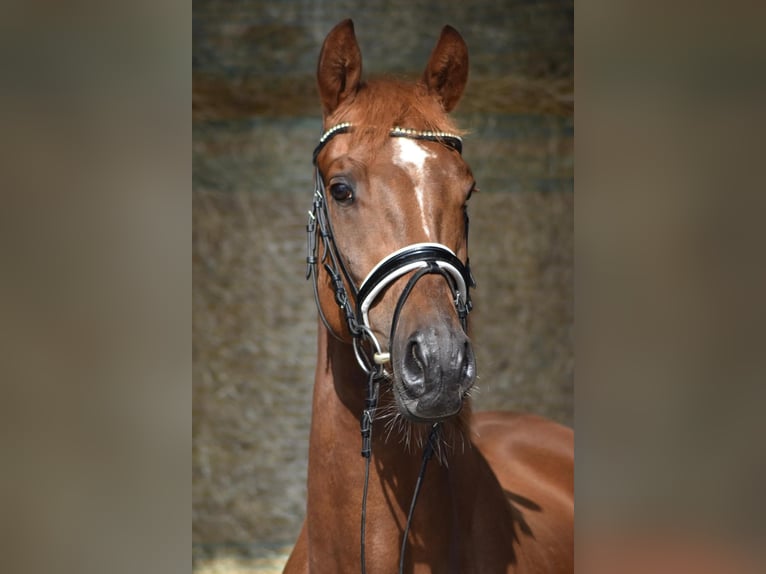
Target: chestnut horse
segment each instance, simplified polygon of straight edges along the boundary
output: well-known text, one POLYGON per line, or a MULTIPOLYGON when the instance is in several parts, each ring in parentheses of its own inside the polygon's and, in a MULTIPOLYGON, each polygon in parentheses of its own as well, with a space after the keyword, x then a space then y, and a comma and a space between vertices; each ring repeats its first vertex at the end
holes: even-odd
POLYGON ((471 170, 462 157, 462 137, 447 115, 459 102, 468 76, 467 46, 456 30, 445 26, 419 83, 409 84, 393 80, 361 82, 361 55, 350 19, 338 24, 325 39, 318 62, 318 84, 323 110, 324 133, 314 154, 316 188, 309 223, 308 276, 313 280, 319 312, 318 347, 309 453, 307 517, 284 572, 341 573, 448 572, 489 574, 511 572, 565 573, 573 570, 573 431, 537 416, 496 412, 472 414, 468 395, 477 374, 466 323, 473 281, 468 264, 468 220, 465 203, 476 189, 471 170))

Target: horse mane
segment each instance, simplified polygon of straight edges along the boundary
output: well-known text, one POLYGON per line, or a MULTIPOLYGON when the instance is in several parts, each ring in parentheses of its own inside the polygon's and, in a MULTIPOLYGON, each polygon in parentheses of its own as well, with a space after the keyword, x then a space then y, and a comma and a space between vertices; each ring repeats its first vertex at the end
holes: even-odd
POLYGON ((466 132, 459 129, 442 107, 439 101, 428 92, 425 84, 408 82, 393 78, 380 78, 361 83, 355 95, 342 104, 336 112, 326 120, 325 129, 342 122, 352 122, 355 126, 351 146, 362 144, 371 145, 377 148, 389 137, 389 131, 395 126, 423 131, 438 131, 461 135, 466 132))

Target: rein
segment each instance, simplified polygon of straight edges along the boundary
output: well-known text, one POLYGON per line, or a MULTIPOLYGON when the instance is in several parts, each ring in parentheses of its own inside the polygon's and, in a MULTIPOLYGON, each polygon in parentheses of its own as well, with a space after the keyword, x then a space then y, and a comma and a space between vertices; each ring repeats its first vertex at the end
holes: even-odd
MULTIPOLYGON (((351 132, 354 127, 350 122, 345 122, 333 126, 323 133, 313 153, 315 190, 307 227, 307 267, 306 278, 312 280, 314 294, 320 318, 327 329, 336 339, 342 339, 331 327, 324 313, 319 299, 317 266, 320 262, 330 278, 337 304, 343 313, 350 333, 357 362, 367 375, 367 397, 360 421, 362 440, 361 456, 365 458, 365 473, 361 517, 361 573, 366 574, 365 544, 366 524, 366 504, 372 448, 372 425, 378 400, 380 380, 392 377, 384 368, 391 360, 390 350, 401 309, 418 280, 428 274, 437 274, 444 277, 450 288, 457 313, 463 329, 467 331, 467 316, 472 307, 469 289, 476 286, 467 258, 465 265, 448 246, 437 243, 418 243, 409 245, 390 254, 376 264, 358 288, 352 279, 334 240, 332 225, 328 213, 324 181, 317 164, 318 154, 335 136, 351 132), (375 300, 386 287, 401 277, 414 271, 396 304, 392 323, 388 351, 384 351, 371 328, 368 313, 375 300), (371 355, 365 348, 365 341, 369 342, 371 355), (321 256, 318 251, 320 241, 322 245, 321 256), (346 287, 346 283, 351 291, 350 297, 346 287)), ((416 504, 428 462, 433 455, 440 431, 440 423, 435 423, 432 427, 423 453, 421 467, 411 502, 401 547, 399 573, 403 572, 408 535, 416 504)), ((390 136, 438 142, 462 154, 462 141, 459 136, 445 132, 412 130, 396 126, 389 131, 390 136)), ((465 221, 467 242, 468 217, 466 212, 465 221)))

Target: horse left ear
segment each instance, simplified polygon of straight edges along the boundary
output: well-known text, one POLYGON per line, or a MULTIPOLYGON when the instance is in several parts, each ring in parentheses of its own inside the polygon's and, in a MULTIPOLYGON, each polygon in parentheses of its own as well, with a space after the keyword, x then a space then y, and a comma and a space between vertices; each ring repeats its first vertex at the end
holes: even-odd
POLYGON ((328 116, 334 112, 342 102, 355 94, 359 87, 362 69, 362 62, 361 53, 356 39, 352 20, 346 19, 334 27, 325 39, 320 54, 317 71, 317 78, 320 97, 322 101, 324 114, 328 116))
POLYGON ((431 55, 423 75, 422 80, 429 92, 439 99, 445 111, 449 112, 454 109, 461 97, 467 82, 469 65, 467 45, 457 30, 450 26, 445 26, 442 30, 440 37, 431 55))

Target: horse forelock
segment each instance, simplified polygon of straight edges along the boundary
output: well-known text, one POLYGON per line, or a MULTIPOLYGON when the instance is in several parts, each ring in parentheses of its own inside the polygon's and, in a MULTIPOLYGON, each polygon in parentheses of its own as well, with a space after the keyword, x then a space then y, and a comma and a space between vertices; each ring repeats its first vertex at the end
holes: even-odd
POLYGON ((373 80, 362 83, 356 94, 346 102, 333 114, 325 120, 325 130, 342 122, 351 122, 354 126, 350 147, 369 146, 373 149, 379 149, 388 137, 391 128, 400 127, 422 131, 440 131, 460 135, 464 132, 459 129, 444 110, 439 102, 430 94, 422 83, 409 83, 395 79, 388 78, 373 80))

